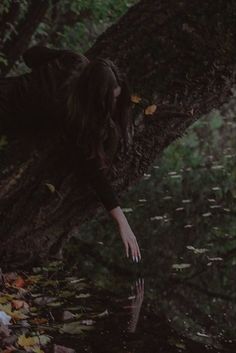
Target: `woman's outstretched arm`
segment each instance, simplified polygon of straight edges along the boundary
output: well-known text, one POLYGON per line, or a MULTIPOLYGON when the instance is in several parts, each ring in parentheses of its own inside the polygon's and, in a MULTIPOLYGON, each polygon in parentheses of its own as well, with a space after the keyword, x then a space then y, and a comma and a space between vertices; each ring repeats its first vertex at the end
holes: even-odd
POLYGON ((98 159, 88 159, 80 152, 76 157, 74 161, 75 162, 74 169, 75 173, 79 175, 84 177, 90 183, 93 188, 106 209, 110 214, 115 221, 118 227, 120 235, 124 244, 127 258, 129 256, 129 252, 132 257, 133 261, 138 262, 141 258, 140 250, 135 236, 122 210, 118 199, 113 189, 111 184, 104 173, 99 167, 98 159))
POLYGON ((135 236, 128 222, 126 217, 123 212, 120 206, 118 206, 109 211, 112 217, 113 217, 116 222, 118 226, 121 237, 125 247, 126 252, 126 256, 129 257, 129 250, 134 261, 139 262, 141 259, 141 255, 139 247, 135 236))

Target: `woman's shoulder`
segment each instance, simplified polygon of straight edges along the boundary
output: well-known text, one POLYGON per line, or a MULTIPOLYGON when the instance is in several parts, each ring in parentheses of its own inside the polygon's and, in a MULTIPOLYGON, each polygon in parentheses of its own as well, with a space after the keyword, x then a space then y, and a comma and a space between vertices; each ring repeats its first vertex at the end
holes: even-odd
POLYGON ((89 62, 85 55, 82 54, 73 49, 67 48, 51 48, 41 45, 34 45, 29 48, 24 52, 22 56, 24 61, 28 67, 32 69, 36 69, 42 66, 48 65, 52 65, 54 67, 63 67, 70 66, 74 64, 80 64, 89 62))
POLYGON ((59 60, 60 60, 60 63, 62 63, 64 67, 70 69, 75 66, 86 65, 88 62, 89 64, 89 59, 84 55, 83 54, 70 49, 66 49, 62 50, 59 60))

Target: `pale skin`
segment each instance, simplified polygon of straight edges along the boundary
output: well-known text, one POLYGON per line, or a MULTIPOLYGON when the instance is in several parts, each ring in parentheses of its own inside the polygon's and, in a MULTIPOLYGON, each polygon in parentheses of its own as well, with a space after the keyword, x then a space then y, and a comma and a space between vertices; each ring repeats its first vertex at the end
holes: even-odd
MULTIPOLYGON (((118 206, 113 209, 109 211, 112 217, 115 221, 118 226, 119 232, 125 247, 126 255, 128 259, 129 256, 129 252, 134 262, 139 262, 141 259, 141 255, 138 243, 137 242, 136 237, 133 232, 120 206, 118 206)), ((114 96, 115 102, 121 91, 121 87, 119 86, 114 89, 114 96)))
POLYGON ((138 243, 134 234, 120 206, 118 206, 109 211, 109 212, 115 221, 117 223, 120 235, 124 244, 127 258, 129 257, 129 251, 134 262, 139 262, 141 259, 141 255, 138 243))

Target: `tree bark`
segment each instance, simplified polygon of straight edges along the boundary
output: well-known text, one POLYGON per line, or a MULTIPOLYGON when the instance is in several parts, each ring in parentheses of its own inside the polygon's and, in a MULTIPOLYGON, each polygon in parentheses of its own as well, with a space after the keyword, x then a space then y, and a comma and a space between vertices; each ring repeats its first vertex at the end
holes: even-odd
POLYGON ((0 48, 2 49, 4 41, 5 33, 7 33, 9 37, 10 36, 13 30, 14 25, 15 27, 15 22, 19 14, 20 10, 20 4, 17 2, 12 2, 11 4, 8 12, 4 14, 0 20, 0 31, 1 35, 0 42, 0 48))
POLYGON ((42 20, 46 13, 50 5, 49 1, 45 0, 41 0, 36 2, 32 1, 29 6, 28 11, 24 19, 19 22, 16 28, 17 33, 14 33, 11 39, 8 40, 4 45, 2 49, 3 53, 8 59, 8 66, 2 66, 1 72, 4 77, 7 73, 8 74, 14 63, 18 58, 27 48, 29 44, 31 38, 33 34, 42 20))
MULTIPOLYGON (((127 74, 133 94, 138 94, 142 99, 139 104, 133 104, 133 115, 135 122, 134 140, 127 158, 120 152, 113 171, 110 176, 114 188, 120 196, 131 186, 139 181, 161 151, 177 138, 182 137, 188 126, 215 108, 222 109, 224 103, 232 99, 232 87, 235 82, 236 27, 235 22, 236 3, 232 0, 227 2, 220 0, 208 0, 200 4, 195 0, 191 1, 161 0, 157 2, 143 0, 128 10, 126 14, 100 36, 94 45, 84 54, 90 59, 100 56, 110 58, 127 74), (156 104, 157 108, 153 115, 144 115, 144 108, 151 104, 156 104)), ((61 146, 59 137, 45 136, 44 142, 41 137, 33 139, 22 137, 11 143, 8 148, 0 177, 0 229, 1 239, 0 256, 3 267, 12 268, 35 264, 45 259, 50 255, 57 252, 83 222, 95 215, 100 203, 90 186, 78 181, 67 164, 68 157, 61 146), (44 183, 53 184, 56 189, 53 193, 44 183)))

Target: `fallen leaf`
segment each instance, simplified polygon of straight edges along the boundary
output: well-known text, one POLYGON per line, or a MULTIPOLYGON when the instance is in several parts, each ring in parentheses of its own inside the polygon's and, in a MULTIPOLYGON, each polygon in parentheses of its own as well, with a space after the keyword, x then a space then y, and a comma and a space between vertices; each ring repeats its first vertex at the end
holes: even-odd
POLYGON ((77 298, 86 298, 92 296, 88 293, 81 293, 81 294, 74 296, 77 298))
POLYGON ((4 304, 6 305, 0 304, 0 310, 4 311, 7 315, 12 316, 10 317, 14 320, 20 320, 28 318, 29 317, 25 315, 21 310, 13 311, 12 310, 11 304, 10 303, 8 304, 4 304))
POLYGON ((148 106, 145 110, 145 112, 144 110, 145 115, 151 115, 156 111, 157 107, 154 103, 153 105, 148 106))
POLYGON ((45 183, 45 184, 49 189, 53 194, 56 190, 54 185, 49 183, 45 183))
POLYGON ((217 186, 216 187, 212 187, 212 190, 215 191, 222 189, 221 188, 217 186))
POLYGON ((187 224, 183 227, 186 228, 190 228, 194 226, 191 224, 187 224))
MULTIPOLYGON (((24 333, 23 335, 19 336, 17 341, 20 346, 24 348, 26 348, 36 346, 42 345, 43 346, 47 345, 51 340, 51 338, 50 337, 46 335, 32 336, 26 337, 24 333)), ((38 347, 34 347, 36 348, 38 347)))
POLYGON ((184 210, 184 207, 178 207, 180 208, 176 208, 175 211, 180 211, 184 210))
POLYGON ((92 315, 92 317, 101 317, 99 318, 106 316, 110 315, 109 314, 108 310, 106 309, 104 312, 97 314, 92 315))
POLYGON ((16 287, 17 288, 23 288, 25 285, 25 281, 21 276, 17 276, 19 277, 13 282, 12 286, 16 287))
POLYGON ((54 353, 75 353, 75 350, 64 346, 54 344, 54 353))
POLYGON ((75 317, 75 314, 74 314, 67 310, 66 309, 63 313, 62 320, 64 321, 69 320, 75 317))
POLYGON ((9 337, 11 333, 11 330, 7 327, 9 326, 2 325, 0 322, 0 337, 9 337))
POLYGON ((199 336, 205 337, 209 337, 211 336, 204 333, 198 332, 196 334, 199 336))
POLYGON ((17 300, 13 299, 11 303, 14 308, 17 309, 24 308, 28 309, 29 308, 29 304, 22 300, 17 300))
POLYGON ((195 248, 192 246, 186 246, 187 249, 192 250, 194 250, 192 251, 196 254, 206 253, 204 252, 210 251, 208 249, 204 248, 195 248))
POLYGON ((10 316, 3 311, 0 311, 0 324, 7 325, 9 325, 10 324, 11 316, 10 316))
POLYGON ((31 323, 36 324, 40 324, 38 325, 48 323, 48 319, 44 318, 35 318, 31 320, 30 319, 31 323))
POLYGON ((204 217, 208 217, 213 214, 210 212, 206 212, 208 213, 203 213, 202 216, 204 217))
POLYGON ((48 303, 47 306, 52 307, 59 307, 64 304, 62 303, 64 302, 50 302, 52 303, 48 303))
POLYGON ((150 218, 151 221, 155 220, 159 220, 163 219, 163 216, 155 216, 150 218))
POLYGON ((133 212, 133 208, 122 208, 122 211, 126 213, 133 212))
POLYGON ((175 269, 183 269, 188 268, 192 265, 187 263, 182 263, 180 264, 174 264, 171 266, 175 269))
POLYGON ((86 324, 84 325, 90 326, 94 324, 95 322, 96 324, 96 321, 91 319, 85 319, 87 320, 83 320, 79 321, 82 323, 80 324, 86 324))
POLYGON ((131 100, 132 102, 137 104, 138 103, 140 102, 142 98, 136 95, 131 95, 131 100))
POLYGON ((75 334, 79 334, 83 333, 83 330, 88 330, 93 328, 91 326, 83 325, 82 325, 80 321, 74 321, 76 322, 67 323, 63 325, 60 329, 60 332, 63 333, 75 334))
POLYGON ((39 345, 39 340, 38 336, 28 337, 27 338, 24 334, 18 337, 18 342, 17 340, 18 345, 24 348, 32 347, 36 345, 39 345))
POLYGON ((33 347, 32 350, 34 353, 44 353, 44 351, 39 348, 41 347, 33 347))
POLYGON ((0 304, 4 304, 12 300, 14 297, 13 295, 5 294, 7 295, 0 296, 0 304))
POLYGON ((51 337, 47 335, 39 335, 41 336, 37 336, 39 337, 39 341, 40 345, 44 346, 48 344, 49 342, 50 344, 51 338, 51 337))
POLYGON ((56 297, 52 297, 40 296, 41 297, 37 297, 34 299, 34 303, 36 303, 38 305, 43 306, 48 304, 56 300, 57 299, 56 297))
POLYGON ((16 351, 16 348, 12 346, 9 347, 8 345, 5 350, 4 348, 3 352, 2 350, 1 353, 11 353, 16 351))
POLYGON ((27 319, 28 317, 28 316, 24 314, 24 313, 19 310, 17 312, 16 310, 14 311, 10 314, 13 320, 20 320, 27 319))
POLYGON ((180 342, 176 342, 175 345, 176 347, 182 349, 186 349, 186 345, 184 343, 180 342))
POLYGON ((18 276, 19 275, 15 272, 11 272, 3 274, 4 281, 6 285, 7 284, 12 283, 18 276))
POLYGON ((26 282, 27 285, 34 284, 38 282, 43 276, 41 275, 32 275, 28 277, 25 282, 26 282))

